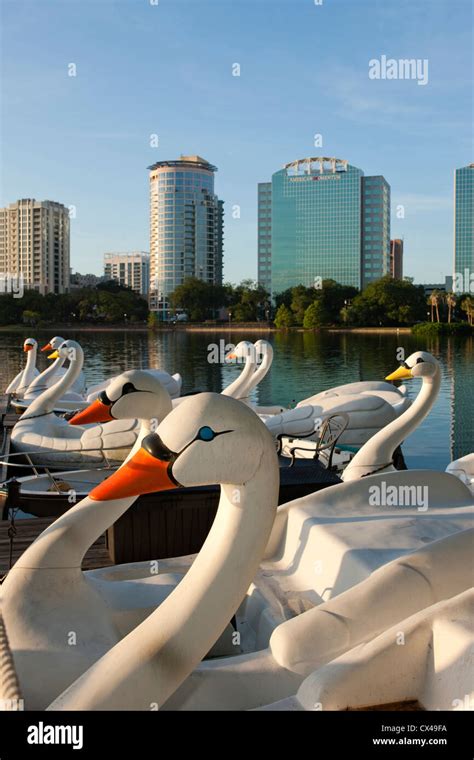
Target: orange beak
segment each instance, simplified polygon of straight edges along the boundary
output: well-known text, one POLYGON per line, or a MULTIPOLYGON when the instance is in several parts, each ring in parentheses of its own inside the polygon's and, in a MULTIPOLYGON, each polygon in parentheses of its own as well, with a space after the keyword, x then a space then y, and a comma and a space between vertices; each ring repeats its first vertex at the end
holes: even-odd
POLYGON ((110 412, 110 407, 100 401, 97 399, 86 408, 75 415, 69 420, 69 424, 74 425, 83 425, 93 423, 101 423, 113 420, 113 418, 110 412))
POLYGON ((142 447, 132 458, 113 474, 89 493, 89 497, 94 500, 101 501, 113 500, 148 493, 173 489, 180 485, 171 478, 171 463, 155 458, 142 447))
POLYGON ((233 352, 231 353, 229 353, 226 357, 225 356, 226 360, 230 360, 237 359, 238 358, 236 354, 233 352))
POLYGON ((26 345, 25 345, 23 349, 25 353, 33 349, 33 346, 28 344, 26 345))
POLYGON ((52 347, 51 343, 47 343, 46 345, 41 348, 41 352, 45 352, 48 351, 53 350, 53 345, 52 347))

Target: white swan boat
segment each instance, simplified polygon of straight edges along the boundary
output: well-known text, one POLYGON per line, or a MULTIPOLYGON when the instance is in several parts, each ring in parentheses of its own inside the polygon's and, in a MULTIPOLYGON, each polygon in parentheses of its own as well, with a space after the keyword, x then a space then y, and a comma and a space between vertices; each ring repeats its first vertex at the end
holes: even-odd
POLYGON ((26 338, 23 344, 23 350, 27 355, 25 367, 21 369, 9 384, 5 390, 6 394, 22 393, 26 390, 34 379, 40 374, 36 366, 37 348, 38 346, 37 341, 33 338, 26 338))
POLYGON ((470 490, 474 495, 474 453, 470 453, 451 462, 446 469, 447 472, 459 478, 470 490))
MULTIPOLYGON (((24 349, 30 351, 26 367, 24 371, 20 372, 5 391, 14 395, 14 406, 20 410, 26 409, 33 398, 37 397, 41 392, 55 383, 65 372, 64 364, 67 357, 57 357, 53 363, 40 373, 36 366, 38 344, 35 340, 30 338, 24 344, 32 347, 24 349)), ((69 389, 70 397, 77 401, 82 399, 82 395, 85 390, 85 379, 82 371, 69 389)), ((55 335, 46 345, 41 348, 41 352, 51 351, 54 353, 64 342, 64 338, 55 335)))
MULTIPOLYGON (((29 354, 26 367, 14 379, 7 388, 6 393, 14 393, 14 407, 19 411, 25 411, 34 399, 41 395, 43 391, 55 384, 66 372, 63 366, 69 357, 62 352, 59 356, 58 350, 66 341, 61 336, 55 336, 46 345, 41 348, 41 352, 50 351, 54 352, 47 358, 55 361, 40 374, 36 368, 37 342, 33 339, 26 339, 32 343, 25 341, 26 351, 31 351, 31 359, 29 354)), ((54 412, 59 413, 65 413, 85 408, 105 390, 118 376, 114 376, 102 382, 87 388, 83 371, 84 355, 82 351, 75 356, 76 365, 80 363, 80 371, 74 375, 73 379, 69 376, 69 382, 62 396, 56 398, 54 412)), ((176 373, 172 376, 159 369, 147 369, 146 371, 165 383, 172 399, 180 397, 182 382, 181 374, 176 373)))
MULTIPOLYGON (((379 634, 379 625, 391 625, 438 601, 465 591, 462 540, 448 546, 442 572, 425 576, 434 561, 414 558, 414 573, 406 556, 469 527, 474 509, 471 493, 459 479, 448 474, 427 471, 391 472, 388 462, 379 474, 363 476, 353 480, 288 504, 275 512, 278 467, 273 440, 259 418, 243 405, 221 395, 205 393, 188 399, 171 412, 121 468, 45 531, 16 564, 3 585, 4 616, 27 709, 41 708, 52 698, 51 709, 149 709, 149 703, 182 709, 251 709, 294 696, 307 676, 359 643, 379 634), (79 565, 89 545, 143 492, 173 488, 177 483, 189 486, 221 482, 221 500, 216 520, 198 557, 160 562, 160 572, 155 576, 149 563, 83 574, 79 565), (325 626, 340 625, 334 615, 318 615, 321 605, 352 591, 402 554, 405 560, 380 584, 347 602, 355 612, 354 633, 342 625, 341 634, 327 635, 325 626), (236 656, 201 662, 236 611, 240 645, 230 641, 236 656), (429 502, 401 503, 399 496, 429 487, 429 502), (375 593, 385 606, 381 618, 371 616, 375 593), (64 641, 64 629, 78 632, 74 649, 64 641), (399 494, 395 500, 386 500, 387 488, 399 494), (399 573, 414 591, 407 594, 399 573), (361 601, 370 612, 359 617, 361 601)), ((392 446, 415 427, 428 402, 423 394, 416 414, 397 419, 397 436, 391 436, 392 446)), ((406 360, 411 373, 429 360, 416 354, 406 360)), ((432 372, 418 371, 424 382, 437 371, 433 361, 432 372)))
POLYGON ((33 463, 59 467, 69 463, 78 465, 86 463, 104 464, 111 461, 120 462, 127 458, 140 430, 136 420, 116 421, 103 425, 95 425, 87 428, 70 426, 64 418, 58 416, 54 413, 59 399, 63 397, 82 369, 83 359, 82 347, 74 341, 64 341, 57 354, 62 358, 69 357, 70 363, 66 372, 58 381, 33 400, 14 427, 11 436, 11 451, 28 453, 33 463))
MULTIPOLYGON (((163 409, 162 398, 163 385, 158 378, 142 370, 132 370, 118 377, 109 387, 109 393, 103 391, 100 398, 68 421, 73 431, 68 449, 58 454, 54 449, 31 455, 35 462, 52 465, 60 462, 83 463, 92 460, 102 465, 99 469, 88 469, 75 473, 69 469, 55 473, 53 478, 50 474, 20 477, 18 483, 22 490, 25 502, 34 502, 35 496, 44 502, 49 497, 62 505, 65 493, 71 491, 81 497, 110 474, 110 468, 102 466, 111 459, 122 461, 128 454, 125 449, 116 452, 112 444, 119 445, 126 434, 134 445, 155 428, 163 419, 158 412, 163 409), (126 431, 112 427, 108 433, 111 420, 115 426, 122 424, 131 426, 126 431), (102 441, 106 433, 109 450, 105 449, 102 441), (92 452, 82 450, 93 446, 97 449, 92 452), (73 435, 80 425, 81 436, 73 435)), ((373 472, 394 470, 394 454, 406 435, 417 427, 430 411, 438 395, 440 384, 440 371, 438 361, 427 352, 418 352, 408 359, 413 363, 413 371, 403 368, 406 377, 422 377, 422 387, 413 405, 370 439, 353 459, 345 452, 338 449, 335 460, 344 480, 357 479, 373 472)), ((307 451, 309 459, 315 456, 315 440, 309 440, 311 448, 301 449, 308 441, 298 441, 281 435, 283 455, 299 457, 307 451)), ((42 417, 37 425, 53 425, 64 442, 69 434, 66 422, 53 416, 45 422, 42 417)), ((34 444, 39 441, 28 433, 22 450, 35 451, 34 444)), ((276 439, 273 417, 265 417, 265 425, 276 439)), ((345 428, 337 437, 338 448, 346 432, 345 428)), ((328 466, 323 449, 320 457, 324 465, 328 466)), ((187 398, 177 399, 181 404, 187 398)), ((13 444, 18 449, 14 435, 13 444)), ((336 417, 340 409, 336 406, 336 417)), ((327 454, 332 454, 333 446, 327 454)))

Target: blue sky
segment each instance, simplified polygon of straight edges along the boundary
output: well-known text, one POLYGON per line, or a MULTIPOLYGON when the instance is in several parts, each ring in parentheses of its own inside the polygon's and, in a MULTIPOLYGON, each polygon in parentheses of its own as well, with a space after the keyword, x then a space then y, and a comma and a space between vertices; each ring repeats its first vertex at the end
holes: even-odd
POLYGON ((453 170, 472 162, 472 7, 469 0, 324 0, 320 6, 313 0, 157 0, 77 0, 1 0, 3 35, 1 132, 3 147, 0 204, 4 205, 21 197, 57 200, 78 209, 72 223, 71 256, 73 269, 101 273, 104 251, 148 249, 148 164, 196 152, 217 166, 216 191, 226 201, 225 276, 230 282, 256 276, 256 185, 291 160, 311 155, 338 156, 370 174, 384 174, 392 188, 392 206, 405 205, 405 219, 392 218, 392 235, 405 239, 405 273, 422 282, 440 281, 451 271, 453 220, 453 170), (412 80, 370 80, 368 60, 379 57, 428 59, 429 82, 425 87, 412 80), (230 210, 237 203, 241 208, 240 219, 233 219, 230 210), (159 148, 150 148, 150 134, 159 135, 159 148), (232 76, 232 64, 240 63, 241 77, 232 76), (314 147, 314 134, 322 134, 323 147, 314 147), (67 76, 69 63, 76 64, 76 77, 67 76))

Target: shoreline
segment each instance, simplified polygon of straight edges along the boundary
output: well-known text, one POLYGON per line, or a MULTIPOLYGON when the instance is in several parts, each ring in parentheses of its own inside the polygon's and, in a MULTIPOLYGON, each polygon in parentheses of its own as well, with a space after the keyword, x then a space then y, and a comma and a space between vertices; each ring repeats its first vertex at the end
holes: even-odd
POLYGON ((51 331, 65 332, 101 332, 106 333, 110 332, 149 333, 155 335, 162 333, 177 332, 256 332, 260 333, 293 332, 364 333, 383 333, 388 334, 411 333, 411 327, 323 327, 318 330, 308 329, 301 327, 291 327, 284 330, 268 324, 260 324, 237 323, 230 325, 202 325, 198 324, 172 325, 152 330, 145 325, 78 325, 62 324, 33 327, 29 325, 0 325, 0 333, 21 333, 28 331, 39 333, 51 333, 51 331))
POLYGON ((0 326, 0 333, 26 333, 24 332, 51 334, 51 332, 76 332, 85 333, 89 332, 112 333, 118 332, 135 333, 147 333, 157 336, 162 333, 179 332, 202 333, 224 333, 241 332, 270 334, 271 333, 308 333, 315 332, 337 334, 408 334, 412 334, 412 327, 324 327, 317 329, 306 329, 300 326, 296 326, 284 329, 280 329, 268 324, 242 323, 208 325, 204 324, 183 324, 160 327, 153 330, 145 325, 93 325, 89 324, 75 325, 65 323, 52 326, 36 326, 20 325, 0 326))

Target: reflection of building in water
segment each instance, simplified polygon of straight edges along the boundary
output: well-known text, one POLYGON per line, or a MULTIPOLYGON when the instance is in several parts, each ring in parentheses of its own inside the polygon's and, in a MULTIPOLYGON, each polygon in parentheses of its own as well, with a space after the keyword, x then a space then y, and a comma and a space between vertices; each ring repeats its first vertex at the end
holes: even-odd
POLYGON ((473 419, 474 397, 474 384, 472 380, 472 368, 474 341, 471 337, 458 342, 451 339, 447 356, 452 359, 451 366, 451 417, 450 448, 451 460, 457 459, 474 451, 474 430, 473 419))

